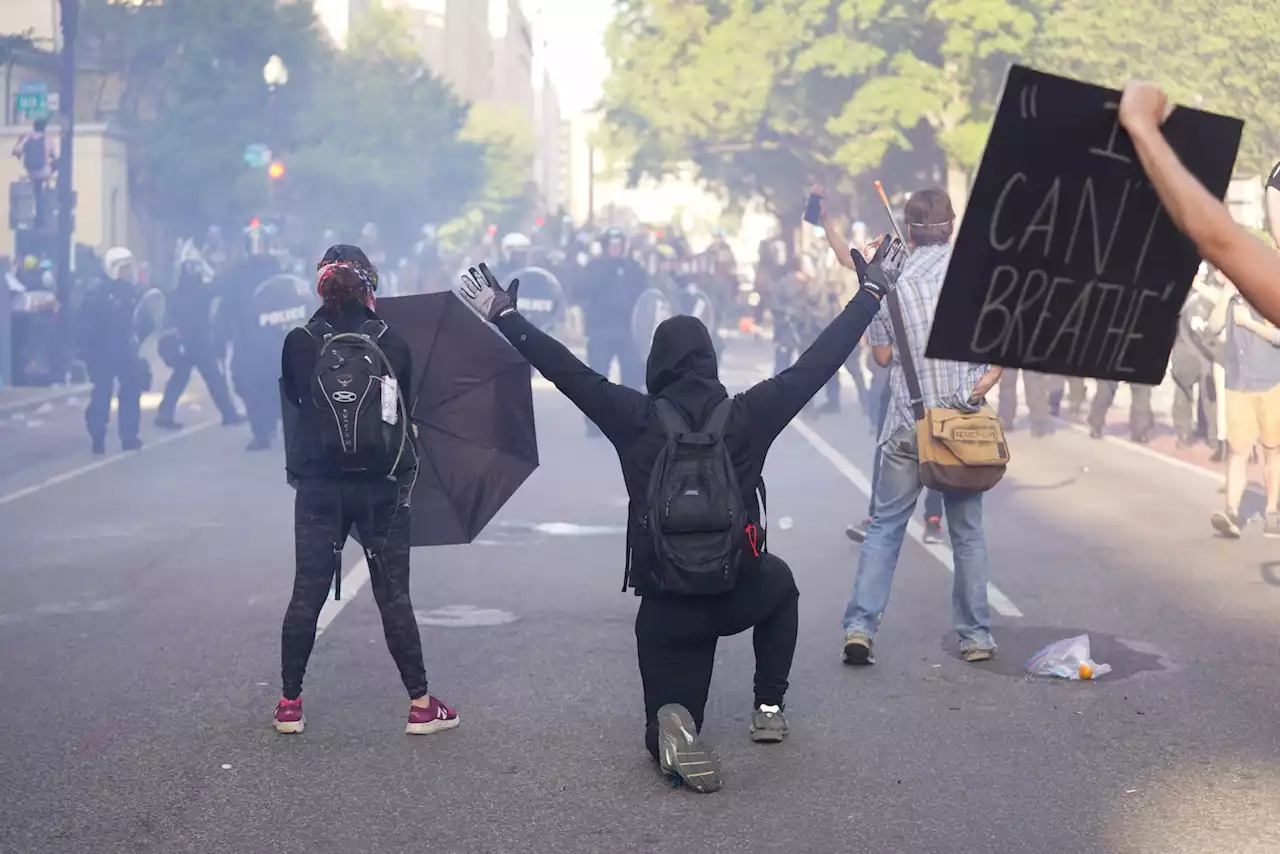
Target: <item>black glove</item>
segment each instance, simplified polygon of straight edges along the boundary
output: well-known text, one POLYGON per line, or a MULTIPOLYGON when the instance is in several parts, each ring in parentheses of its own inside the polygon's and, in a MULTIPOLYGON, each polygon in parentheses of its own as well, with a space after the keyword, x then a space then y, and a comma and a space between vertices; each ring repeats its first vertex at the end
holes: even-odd
POLYGON ((868 263, 862 253, 858 249, 853 249, 850 254, 855 267, 856 274, 860 285, 865 286, 867 282, 868 263))
POLYGON ((518 279, 513 280, 508 289, 504 290, 485 263, 480 263, 478 272, 474 266, 461 276, 461 284, 457 291, 458 296, 491 323, 503 316, 517 311, 518 279))
POLYGON ((879 246, 866 271, 863 287, 882 297, 887 296, 895 287, 908 257, 905 246, 895 237, 886 237, 879 246))

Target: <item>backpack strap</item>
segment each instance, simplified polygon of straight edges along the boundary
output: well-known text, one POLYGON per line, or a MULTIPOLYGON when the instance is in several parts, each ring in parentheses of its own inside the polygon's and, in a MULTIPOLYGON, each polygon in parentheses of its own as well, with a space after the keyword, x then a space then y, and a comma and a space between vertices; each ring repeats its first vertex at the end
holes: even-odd
POLYGON ((658 397, 654 401, 658 414, 669 439, 675 439, 690 432, 688 426, 674 405, 664 398, 658 397))
POLYGON ((334 328, 326 321, 317 317, 308 322, 303 328, 313 339, 323 342, 334 335, 334 328))
POLYGON ((364 322, 361 326, 361 333, 367 335, 374 340, 379 340, 388 329, 388 325, 383 321, 379 319, 371 319, 364 322))
POLYGON ((719 438, 723 438, 723 434, 732 408, 733 399, 728 397, 715 406, 702 432, 713 435, 719 438))

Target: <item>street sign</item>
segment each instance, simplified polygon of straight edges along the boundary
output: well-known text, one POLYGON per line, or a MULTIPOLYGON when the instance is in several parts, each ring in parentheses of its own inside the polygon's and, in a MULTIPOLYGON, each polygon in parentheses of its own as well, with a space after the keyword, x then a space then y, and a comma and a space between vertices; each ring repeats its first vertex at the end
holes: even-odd
POLYGON ((261 144, 249 144, 245 149, 243 157, 245 162, 250 168, 259 169, 266 168, 271 161, 273 155, 271 149, 265 145, 261 144))
POLYGON ((31 121, 43 118, 47 118, 51 115, 50 98, 48 90, 48 84, 43 82, 21 83, 15 96, 14 111, 19 119, 31 121))

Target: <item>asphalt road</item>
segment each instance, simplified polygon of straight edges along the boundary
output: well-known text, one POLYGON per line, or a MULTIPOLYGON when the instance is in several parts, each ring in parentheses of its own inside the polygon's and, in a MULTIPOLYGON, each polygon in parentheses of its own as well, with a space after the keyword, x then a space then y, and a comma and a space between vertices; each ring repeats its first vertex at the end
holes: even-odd
MULTIPOLYGON (((871 447, 867 423, 849 397, 843 414, 808 420, 781 435, 766 469, 771 501, 771 548, 793 565, 801 588, 801 631, 788 701, 792 736, 783 746, 754 746, 747 737, 752 657, 746 635, 721 644, 706 731, 727 765, 726 788, 711 797, 665 786, 642 747, 642 709, 633 638, 634 597, 620 594, 624 494, 611 448, 585 438, 581 418, 553 389, 537 390, 541 466, 475 545, 415 552, 413 586, 433 690, 460 708, 460 728, 423 739, 402 734, 406 703, 367 586, 327 616, 306 684, 307 733, 280 737, 269 726, 278 687, 279 627, 292 579, 291 497, 280 456, 244 454, 245 431, 212 427, 154 442, 139 454, 91 460, 78 408, 64 402, 42 413, 45 425, 0 427, 0 852, 552 852, 677 851, 1189 854, 1280 851, 1280 682, 1274 677, 1280 560, 1255 527, 1238 543, 1215 539, 1206 520, 1221 500, 1212 477, 1066 428, 1042 440, 1015 433, 1013 470, 988 501, 987 530, 1001 604, 995 661, 973 666, 960 662, 949 634, 947 549, 907 541, 873 669, 840 665, 840 621, 858 556, 842 528, 863 513, 871 447), (1027 679, 1021 664, 1046 642, 1086 631, 1115 672, 1091 684, 1027 679)), ((757 378, 767 351, 735 341, 725 373, 739 387, 757 378)), ((216 417, 209 407, 183 415, 194 426, 216 417)))

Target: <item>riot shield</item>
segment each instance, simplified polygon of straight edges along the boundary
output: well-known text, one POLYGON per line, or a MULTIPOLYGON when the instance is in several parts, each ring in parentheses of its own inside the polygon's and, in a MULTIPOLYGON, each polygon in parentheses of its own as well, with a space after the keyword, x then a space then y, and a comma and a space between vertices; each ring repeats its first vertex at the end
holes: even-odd
POLYGON ((310 317, 318 307, 319 299, 311 284, 303 278, 287 273, 282 273, 268 278, 256 287, 251 298, 249 319, 257 333, 254 337, 273 337, 282 340, 292 328, 306 324, 310 317))
POLYGON ((688 284, 681 288, 679 300, 680 313, 698 318, 714 336, 717 328, 717 315, 714 302, 706 292, 695 284, 688 284))
POLYGON ((544 268, 532 266, 527 267, 503 277, 503 287, 509 287, 512 280, 518 279, 520 283, 518 295, 518 311, 538 328, 544 331, 551 329, 562 317, 565 309, 565 296, 561 282, 549 271, 544 268))
POLYGON ((631 320, 631 331, 634 344, 641 360, 646 360, 657 328, 660 323, 673 315, 673 308, 666 294, 660 289, 651 287, 640 294, 633 309, 631 320))
POLYGON ((133 318, 134 333, 140 346, 163 328, 165 311, 165 298, 163 293, 157 289, 152 288, 143 293, 135 306, 133 318))

